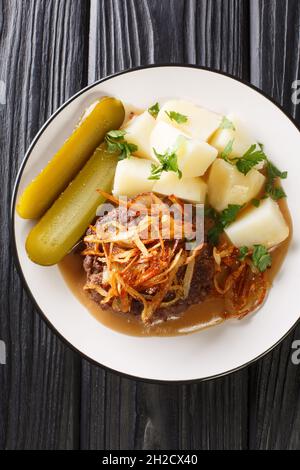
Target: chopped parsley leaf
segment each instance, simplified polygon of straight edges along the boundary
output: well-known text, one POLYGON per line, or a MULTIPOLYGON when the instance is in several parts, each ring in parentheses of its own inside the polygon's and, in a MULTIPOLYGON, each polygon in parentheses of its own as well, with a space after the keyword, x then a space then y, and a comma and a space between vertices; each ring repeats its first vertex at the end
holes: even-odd
POLYGON ((234 138, 227 143, 227 144, 225 148, 221 154, 220 157, 226 161, 227 162, 232 164, 232 162, 229 158, 229 156, 232 152, 233 148, 234 138))
POLYGON ((148 110, 149 114, 156 119, 158 114, 160 110, 160 107, 158 102, 156 102, 153 106, 149 107, 148 110))
POLYGON ((124 160, 122 159, 128 158, 135 152, 139 149, 135 144, 128 143, 124 138, 126 134, 126 130, 110 130, 106 135, 105 139, 107 146, 108 152, 113 153, 119 152, 119 160, 124 160))
POLYGON ((267 158, 261 147, 258 150, 256 144, 253 144, 245 153, 242 157, 236 159, 235 162, 236 166, 239 171, 245 175, 247 175, 249 171, 259 163, 266 160, 267 158))
POLYGON ((255 267, 261 272, 263 272, 272 265, 272 258, 270 254, 266 248, 262 245, 254 245, 254 248, 252 256, 252 260, 255 267))
POLYGON ((268 160, 266 170, 267 168, 267 180, 265 188, 266 194, 276 201, 282 198, 286 197, 286 195, 282 187, 276 185, 276 182, 277 178, 282 179, 286 179, 288 174, 285 170, 285 172, 281 172, 274 164, 269 161, 268 160))
POLYGON ((176 173, 181 180, 182 176, 182 173, 178 167, 178 164, 176 151, 168 149, 165 154, 159 154, 154 148, 153 150, 160 163, 158 164, 151 164, 151 175, 147 179, 154 180, 159 180, 163 171, 167 172, 171 171, 176 173))
POLYGON ((231 204, 219 214, 216 215, 214 219, 216 223, 208 232, 208 241, 214 245, 218 245, 219 237, 224 230, 227 226, 234 222, 239 212, 243 207, 242 205, 235 205, 231 204))
POLYGON ((235 131, 236 129, 232 121, 230 120, 225 116, 224 116, 221 123, 219 127, 221 129, 231 129, 235 131))
POLYGON ((165 112, 170 119, 171 120, 173 120, 179 124, 182 124, 187 122, 188 121, 188 117, 184 115, 174 111, 165 111, 165 112))
POLYGON ((239 249, 240 254, 239 256, 239 260, 244 261, 248 254, 249 254, 249 250, 248 247, 244 246, 239 249))

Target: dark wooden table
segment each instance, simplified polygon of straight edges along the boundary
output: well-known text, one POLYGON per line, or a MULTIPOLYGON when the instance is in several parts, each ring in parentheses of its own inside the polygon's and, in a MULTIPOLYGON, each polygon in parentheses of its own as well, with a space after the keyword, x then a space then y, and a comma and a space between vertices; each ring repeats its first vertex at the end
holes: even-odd
MULTIPOLYGON (((293 365, 291 358, 293 341, 300 338, 300 326, 270 355, 246 369, 222 379, 195 385, 152 385, 125 379, 92 365, 62 343, 42 321, 22 287, 9 250, 9 207, 15 177, 26 148, 43 123, 65 100, 87 84, 114 72, 138 65, 173 62, 206 65, 229 72, 258 86, 271 96, 300 122, 300 107, 293 104, 291 98, 293 81, 299 78, 300 46, 300 0, 12 0, 0 0, 0 182, 1 194, 0 217, 0 283, 1 289, 0 338, 7 343, 7 365, 0 365, 0 448, 21 449, 300 449, 300 366, 293 365)), ((288 315, 288 291, 287 309, 282 315, 288 315)))

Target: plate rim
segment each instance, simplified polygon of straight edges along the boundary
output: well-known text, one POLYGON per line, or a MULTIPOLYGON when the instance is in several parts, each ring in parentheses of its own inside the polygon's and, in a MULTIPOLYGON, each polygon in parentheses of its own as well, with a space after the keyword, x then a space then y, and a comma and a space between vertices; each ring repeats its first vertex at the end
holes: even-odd
POLYGON ((142 65, 116 72, 97 80, 78 91, 68 99, 50 116, 39 130, 31 142, 20 165, 13 187, 11 198, 9 221, 9 235, 14 263, 23 286, 26 292, 38 313, 42 319, 55 335, 67 346, 73 351, 92 364, 102 368, 106 371, 116 374, 124 378, 146 383, 157 384, 191 384, 200 383, 224 377, 247 368, 254 363, 268 355, 282 343, 287 338, 300 322, 300 316, 288 331, 273 345, 259 355, 247 362, 235 368, 211 376, 187 380, 169 380, 153 379, 132 375, 109 367, 91 358, 71 343, 58 331, 38 304, 30 288, 24 275, 18 254, 15 232, 15 216, 16 202, 19 185, 25 168, 33 149, 40 138, 50 124, 63 110, 66 107, 79 96, 98 85, 118 76, 146 69, 157 68, 176 67, 201 70, 221 75, 236 81, 255 91, 276 106, 289 120, 300 134, 300 126, 292 116, 284 110, 282 106, 256 86, 230 73, 225 72, 219 69, 206 66, 201 66, 194 64, 170 63, 142 65))

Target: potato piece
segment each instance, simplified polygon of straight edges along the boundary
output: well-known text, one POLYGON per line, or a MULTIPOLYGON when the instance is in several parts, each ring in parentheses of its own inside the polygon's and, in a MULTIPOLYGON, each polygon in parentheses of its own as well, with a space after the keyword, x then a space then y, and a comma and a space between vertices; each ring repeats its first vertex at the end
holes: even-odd
POLYGON ((222 116, 206 109, 197 106, 187 101, 181 100, 170 100, 163 106, 158 115, 157 120, 170 124, 189 136, 195 139, 198 139, 206 142, 218 128, 222 119, 222 116), (170 118, 166 113, 166 112, 174 111, 187 117, 187 122, 183 123, 178 123, 170 118))
POLYGON ((248 150, 250 146, 257 143, 255 139, 249 134, 249 132, 243 122, 236 116, 230 113, 227 117, 233 124, 235 129, 219 129, 214 135, 210 141, 210 144, 218 150, 219 154, 223 152, 228 143, 234 139, 232 151, 228 158, 240 157, 248 150))
POLYGON ((150 115, 148 111, 145 112, 129 121, 128 125, 124 129, 127 133, 125 139, 130 143, 137 145, 138 149, 134 154, 135 156, 139 156, 144 158, 151 159, 152 155, 150 143, 150 136, 155 125, 155 119, 150 115))
POLYGON ((182 173, 185 178, 191 177, 202 176, 206 172, 210 165, 214 162, 217 157, 217 150, 205 142, 196 141, 196 140, 185 139, 182 143, 181 152, 180 150, 178 161, 178 165, 182 173))
POLYGON ((254 208, 244 214, 236 221, 224 230, 231 242, 237 247, 246 246, 250 248, 257 244, 263 245, 269 249, 285 240, 289 235, 289 228, 283 216, 277 203, 269 197, 261 202, 259 208, 254 208))
MULTIPOLYGON (((151 136, 151 146, 160 154, 164 154, 169 149, 176 151, 178 159, 178 165, 183 174, 183 177, 191 177, 202 176, 217 156, 217 150, 205 142, 189 138, 174 127, 164 122, 158 122, 155 126, 151 136)), ((153 159, 157 160, 154 151, 153 153, 153 159)))
POLYGON ((177 149, 177 153, 179 156, 181 149, 181 145, 183 142, 185 137, 184 134, 174 127, 164 122, 157 122, 153 130, 150 138, 150 142, 152 153, 152 159, 157 162, 158 161, 156 156, 154 150, 160 154, 164 154, 167 150, 172 149, 177 149))
POLYGON ((190 201, 196 203, 204 203, 205 201, 207 190, 207 185, 201 178, 197 177, 185 178, 179 179, 177 175, 173 172, 164 172, 161 176, 159 181, 156 182, 153 187, 153 191, 163 195, 174 195, 184 200, 190 201))
POLYGON ((121 195, 131 197, 143 192, 147 192, 151 191, 154 184, 154 181, 148 179, 151 173, 151 161, 135 157, 130 157, 129 159, 125 159, 119 162, 118 162, 115 175, 113 190, 113 194, 117 196, 121 195))
POLYGON ((213 163, 213 164, 209 174, 208 187, 208 192, 209 202, 214 209, 221 211, 226 208, 230 204, 237 204, 242 205, 248 202, 252 199, 256 197, 261 190, 265 182, 265 176, 253 168, 247 175, 245 175, 238 171, 236 167, 219 158, 213 163))

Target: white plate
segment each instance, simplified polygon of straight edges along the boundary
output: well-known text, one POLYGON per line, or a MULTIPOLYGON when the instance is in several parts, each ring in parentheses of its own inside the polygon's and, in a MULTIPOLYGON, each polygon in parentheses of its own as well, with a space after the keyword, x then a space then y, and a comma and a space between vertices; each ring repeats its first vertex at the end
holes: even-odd
POLYGON ((39 132, 26 155, 17 179, 12 208, 12 232, 15 245, 16 258, 25 283, 40 310, 48 321, 61 336, 81 353, 92 360, 115 371, 140 378, 163 381, 189 381, 209 378, 225 374, 241 367, 258 358, 281 341, 299 319, 300 305, 299 287, 300 283, 300 213, 298 205, 299 198, 300 150, 300 134, 295 124, 272 102, 256 90, 237 80, 216 72, 194 67, 174 66, 159 66, 128 71, 105 79, 83 90, 72 98, 55 113, 39 132), (157 101, 163 101, 169 98, 183 98, 224 114, 232 111, 243 117, 252 134, 265 145, 266 152, 279 167, 289 172, 289 178, 284 182, 294 226, 294 238, 283 267, 276 279, 268 299, 258 313, 238 322, 229 321, 205 331, 178 337, 157 337, 143 338, 126 336, 110 330, 97 321, 79 302, 68 289, 57 267, 45 268, 36 265, 29 261, 24 248, 26 235, 32 223, 20 219, 15 213, 15 203, 18 196, 37 173, 48 161, 71 133, 83 111, 97 98, 103 95, 111 95, 139 107, 145 108, 157 101))

